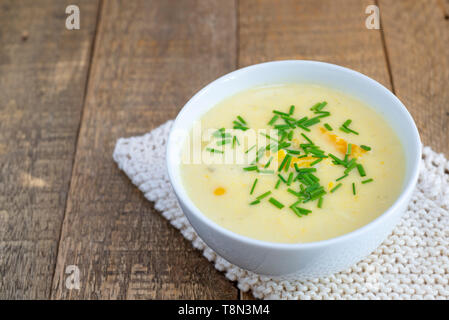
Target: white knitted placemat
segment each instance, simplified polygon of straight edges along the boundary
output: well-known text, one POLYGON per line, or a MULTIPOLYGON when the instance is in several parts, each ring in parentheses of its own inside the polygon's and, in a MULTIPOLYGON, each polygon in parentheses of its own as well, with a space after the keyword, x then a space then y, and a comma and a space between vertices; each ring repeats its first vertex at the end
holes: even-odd
POLYGON ((417 187, 408 208, 401 221, 388 238, 369 256, 349 269, 329 277, 307 281, 278 280, 265 276, 260 276, 231 264, 211 250, 198 236, 179 207, 169 181, 165 163, 166 142, 172 123, 168 122, 142 136, 118 139, 113 156, 118 165, 144 194, 146 198, 154 203, 157 210, 192 243, 194 247, 202 251, 204 256, 231 281, 237 281, 238 287, 244 291, 251 290, 255 298, 274 299, 449 299, 449 161, 441 154, 437 154, 428 147, 423 148, 422 166, 417 187))

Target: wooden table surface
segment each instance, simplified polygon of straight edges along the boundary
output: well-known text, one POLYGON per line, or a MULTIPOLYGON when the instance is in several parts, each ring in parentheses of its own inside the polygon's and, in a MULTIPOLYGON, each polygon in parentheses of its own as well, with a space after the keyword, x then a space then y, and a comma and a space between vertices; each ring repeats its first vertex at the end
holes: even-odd
POLYGON ((449 156, 449 0, 262 0, 132 0, 78 0, 81 24, 79 30, 67 30, 65 8, 75 0, 0 0, 0 298, 81 299, 150 299, 154 298, 217 299, 249 299, 252 295, 240 292, 236 285, 228 281, 165 220, 118 169, 111 158, 116 138, 143 134, 174 117, 189 98, 203 86, 219 76, 241 67, 265 61, 285 59, 310 59, 331 62, 357 70, 375 79, 393 91, 406 105, 417 123, 424 144, 449 156), (381 30, 365 28, 365 9, 370 3, 380 6, 381 30), (66 288, 68 265, 76 265, 80 271, 80 290, 66 288))

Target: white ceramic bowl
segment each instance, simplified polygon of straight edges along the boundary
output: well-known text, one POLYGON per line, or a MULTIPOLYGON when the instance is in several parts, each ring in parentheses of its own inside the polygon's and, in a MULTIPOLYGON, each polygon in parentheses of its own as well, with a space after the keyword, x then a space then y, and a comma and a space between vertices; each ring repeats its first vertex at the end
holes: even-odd
POLYGON ((167 163, 169 176, 180 205, 191 224, 202 239, 217 253, 233 264, 259 274, 278 276, 294 276, 301 279, 306 279, 325 276, 346 269, 372 252, 388 236, 406 208, 417 181, 421 156, 421 144, 418 131, 412 117, 399 99, 383 86, 374 80, 358 72, 332 64, 310 61, 293 60, 271 62, 250 66, 230 73, 208 84, 188 101, 175 120, 168 140, 167 153, 167 163), (184 139, 175 132, 190 131, 194 121, 225 98, 243 90, 257 86, 292 82, 297 83, 313 83, 328 86, 354 96, 367 103, 380 112, 396 131, 405 149, 406 171, 402 192, 392 206, 376 219, 368 224, 354 231, 332 239, 309 243, 288 244, 274 243, 252 239, 235 233, 222 227, 211 220, 198 209, 189 197, 184 189, 179 166, 184 139))

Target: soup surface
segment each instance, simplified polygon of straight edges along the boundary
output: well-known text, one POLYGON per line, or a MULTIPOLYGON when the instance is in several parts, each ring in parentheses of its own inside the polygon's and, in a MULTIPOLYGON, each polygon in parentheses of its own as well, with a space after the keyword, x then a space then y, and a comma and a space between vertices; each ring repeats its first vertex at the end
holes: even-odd
POLYGON ((225 228, 251 238, 273 242, 289 243, 310 242, 333 238, 355 230, 378 217, 394 202, 402 189, 405 161, 402 146, 396 134, 383 117, 366 104, 348 95, 330 88, 306 84, 283 84, 274 86, 260 87, 241 92, 221 102, 202 116, 200 122, 192 129, 184 147, 181 168, 183 183, 189 196, 197 207, 209 218, 225 228))

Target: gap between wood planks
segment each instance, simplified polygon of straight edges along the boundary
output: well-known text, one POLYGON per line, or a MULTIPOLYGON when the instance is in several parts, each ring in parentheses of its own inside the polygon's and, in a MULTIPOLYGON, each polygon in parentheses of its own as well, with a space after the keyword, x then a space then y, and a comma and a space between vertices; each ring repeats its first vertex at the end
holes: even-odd
POLYGON ((87 77, 85 83, 83 99, 80 117, 76 135, 75 150, 72 160, 72 167, 68 189, 65 200, 65 204, 63 216, 59 232, 59 237, 58 241, 53 269, 52 284, 50 288, 50 294, 49 298, 53 297, 53 292, 57 262, 58 261, 59 249, 62 236, 62 231, 66 216, 69 196, 72 182, 72 178, 74 171, 74 166, 78 147, 81 125, 83 117, 87 94, 88 86, 90 79, 92 62, 96 46, 97 33, 101 18, 101 13, 103 4, 103 0, 99 0, 98 5, 97 12, 94 35, 91 42, 91 49, 89 55, 88 65, 87 72, 87 77))

